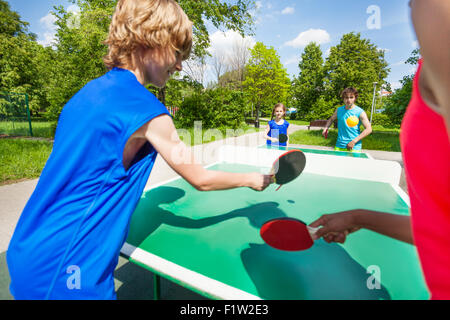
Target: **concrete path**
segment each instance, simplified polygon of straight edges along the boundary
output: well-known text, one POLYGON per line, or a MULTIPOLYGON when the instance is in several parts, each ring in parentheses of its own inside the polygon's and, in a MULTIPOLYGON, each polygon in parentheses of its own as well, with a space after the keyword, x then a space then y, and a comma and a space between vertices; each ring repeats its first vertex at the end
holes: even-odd
MULTIPOLYGON (((26 203, 36 186, 38 180, 36 179, 0 187, 0 300, 13 299, 8 290, 9 282, 9 274, 7 268, 5 254, 16 224, 26 203)), ((152 287, 153 274, 131 263, 126 259, 120 257, 115 273, 115 281, 118 299, 153 299, 152 287)), ((207 165, 217 161, 218 157, 217 151, 221 145, 257 146, 265 143, 261 132, 257 132, 213 142, 207 144, 194 146, 194 154, 200 155, 202 165, 207 165)), ((205 298, 164 279, 161 279, 161 298, 166 299, 185 299, 192 300, 205 298)), ((160 156, 158 156, 148 182, 147 186, 153 185, 177 176, 177 175, 160 156)), ((398 161, 403 168, 402 154, 398 152, 391 152, 363 150, 368 153, 375 159, 398 161)), ((306 130, 307 126, 290 125, 289 134, 299 130, 306 130)), ((326 147, 299 145, 301 147, 313 149, 333 150, 332 148, 326 147)), ((403 169, 400 186, 403 190, 407 192, 403 169)))

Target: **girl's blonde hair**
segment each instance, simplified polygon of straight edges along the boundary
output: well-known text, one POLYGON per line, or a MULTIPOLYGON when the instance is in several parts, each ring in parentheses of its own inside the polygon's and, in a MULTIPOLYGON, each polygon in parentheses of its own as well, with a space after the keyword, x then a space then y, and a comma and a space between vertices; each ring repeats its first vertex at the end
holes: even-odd
POLYGON ((271 121, 272 120, 273 120, 275 113, 275 109, 279 107, 282 107, 284 112, 284 114, 286 114, 286 110, 287 111, 285 106, 283 106, 285 105, 281 103, 277 103, 274 107, 272 111, 271 121))
POLYGON ((183 60, 187 59, 190 53, 192 44, 192 23, 179 5, 173 0, 119 0, 111 22, 107 39, 104 43, 108 45, 109 49, 108 53, 103 59, 104 63, 109 69, 122 66, 130 65, 132 52, 140 47, 147 48, 162 48, 171 47, 180 53, 183 60))

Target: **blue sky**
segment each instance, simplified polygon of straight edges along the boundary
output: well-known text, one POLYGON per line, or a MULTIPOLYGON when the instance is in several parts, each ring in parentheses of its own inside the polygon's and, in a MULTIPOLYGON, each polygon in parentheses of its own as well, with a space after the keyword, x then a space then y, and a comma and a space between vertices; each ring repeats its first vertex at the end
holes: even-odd
MULTIPOLYGON (((385 50, 385 57, 391 70, 387 80, 396 88, 403 76, 414 73, 414 68, 404 63, 410 55, 412 50, 417 47, 417 43, 409 16, 408 0, 261 0, 256 2, 256 7, 252 12, 256 24, 254 28, 254 35, 246 37, 246 41, 250 46, 259 41, 276 49, 286 69, 291 77, 298 75, 298 62, 305 46, 310 40, 320 43, 323 54, 327 56, 329 48, 338 44, 343 34, 350 32, 360 32, 363 38, 367 38, 381 49, 385 50)), ((38 42, 48 46, 55 31, 52 17, 49 13, 55 5, 61 5, 72 10, 77 10, 68 0, 8 0, 12 9, 21 15, 22 19, 30 23, 30 30, 38 35, 38 42)), ((210 26, 210 33, 212 44, 211 53, 229 51, 238 35, 230 31, 225 30, 219 31, 210 26)), ((213 78, 211 68, 206 69, 205 81, 213 78)))

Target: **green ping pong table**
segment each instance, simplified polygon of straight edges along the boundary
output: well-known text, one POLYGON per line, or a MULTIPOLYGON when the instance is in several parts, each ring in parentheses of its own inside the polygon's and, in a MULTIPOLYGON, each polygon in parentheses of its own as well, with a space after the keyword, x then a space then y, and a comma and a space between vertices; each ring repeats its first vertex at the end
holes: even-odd
MULTIPOLYGON (((196 190, 180 177, 153 187, 144 192, 130 223, 129 236, 121 252, 132 262, 174 282, 211 299, 428 299, 429 295, 425 285, 415 247, 410 245, 367 230, 361 230, 349 235, 345 244, 327 243, 320 238, 309 250, 291 252, 278 250, 267 245, 260 236, 259 231, 264 223, 274 218, 289 217, 298 219, 308 224, 324 214, 358 208, 363 208, 403 215, 409 215, 409 198, 398 186, 399 175, 392 173, 399 168, 393 163, 379 160, 344 158, 337 156, 306 154, 307 164, 302 175, 276 192, 276 185, 270 185, 263 193, 244 188, 221 191, 201 192, 196 190)), ((239 148, 227 147, 221 153, 220 161, 210 166, 209 170, 222 170, 231 172, 268 171, 272 162, 282 151, 253 148, 239 148)))

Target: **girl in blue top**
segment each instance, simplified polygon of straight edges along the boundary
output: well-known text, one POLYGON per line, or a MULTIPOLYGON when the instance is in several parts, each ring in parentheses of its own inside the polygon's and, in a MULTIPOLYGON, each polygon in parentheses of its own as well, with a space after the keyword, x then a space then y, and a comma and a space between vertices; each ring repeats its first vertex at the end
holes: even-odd
POLYGON ((361 140, 372 132, 372 128, 367 116, 363 109, 355 105, 358 95, 357 89, 350 87, 342 91, 342 98, 345 104, 344 106, 337 108, 333 115, 328 121, 325 128, 322 133, 325 138, 328 134, 328 130, 332 123, 337 119, 338 121, 338 136, 335 148, 338 151, 342 151, 361 152, 362 146, 361 140), (360 128, 361 123, 365 128, 361 133, 360 128))
POLYGON ((111 70, 103 76, 90 82, 69 100, 63 109, 57 127, 53 149, 34 191, 26 205, 18 222, 7 252, 7 261, 11 279, 10 290, 15 299, 116 299, 113 274, 117 264, 120 250, 126 239, 130 220, 146 184, 158 152, 170 167, 197 189, 203 191, 247 187, 262 191, 273 181, 273 177, 256 173, 231 173, 207 170, 194 159, 191 149, 181 142, 169 112, 145 86, 149 83, 162 88, 173 73, 182 69, 182 61, 190 54, 192 39, 192 23, 175 0, 119 0, 111 24, 107 42, 109 51, 103 62, 111 70))
POLYGON ((268 124, 265 131, 265 138, 267 141, 267 145, 282 146, 287 146, 289 139, 287 132, 288 130, 289 124, 284 118, 286 111, 286 107, 282 103, 278 103, 273 108, 271 120, 268 124), (284 142, 279 142, 278 138, 280 134, 286 135, 288 140, 284 142))

